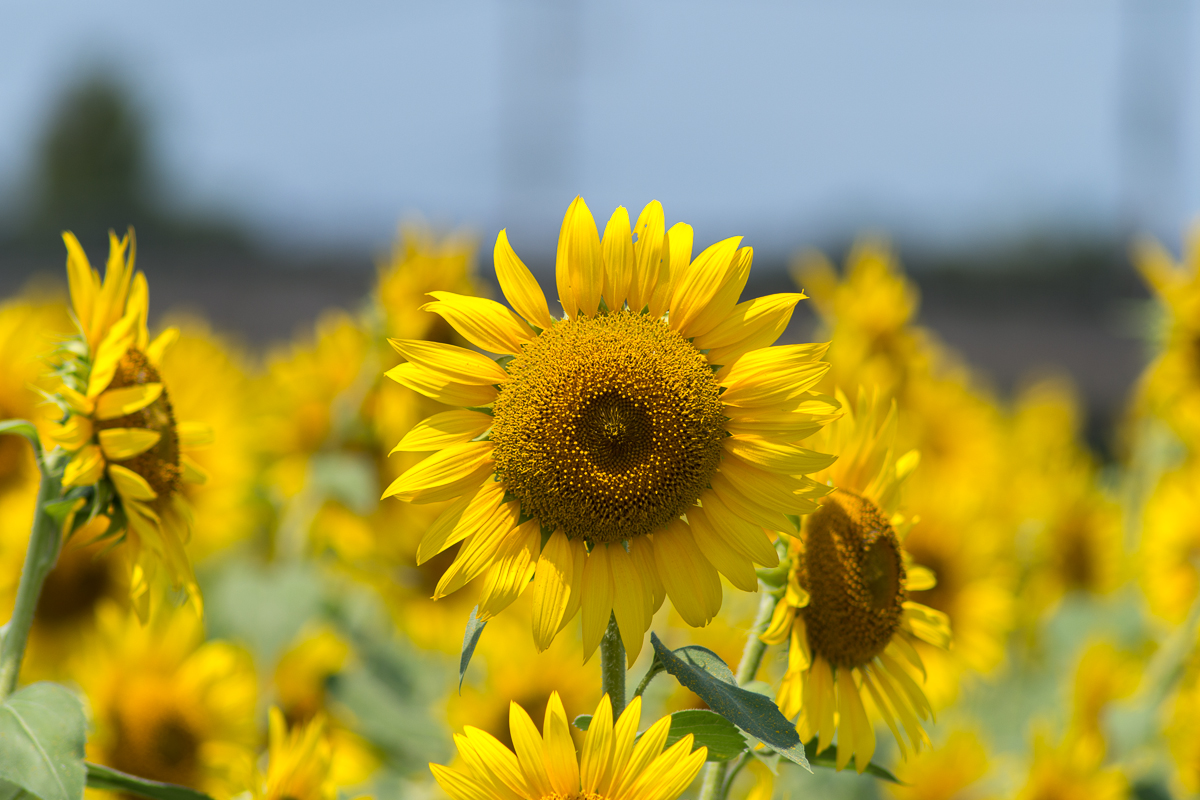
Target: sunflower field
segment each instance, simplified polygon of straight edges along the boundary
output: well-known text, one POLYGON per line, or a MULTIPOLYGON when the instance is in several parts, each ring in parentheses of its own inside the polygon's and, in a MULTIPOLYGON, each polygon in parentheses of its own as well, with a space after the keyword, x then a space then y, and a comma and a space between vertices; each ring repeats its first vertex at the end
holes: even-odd
POLYGON ((919 320, 917 290, 886 243, 862 239, 839 266, 812 252, 794 259, 792 292, 748 296, 753 248, 739 236, 703 243, 655 202, 600 219, 577 197, 562 218, 551 285, 540 284, 501 229, 488 259, 469 236, 406 227, 357 312, 330 311, 290 343, 254 353, 195 314, 149 326, 153 279, 139 270, 135 233, 110 234, 108 253, 89 252, 64 232, 65 282, 32 286, 0 306, 0 619, 0 800, 142 797, 170 800, 409 798, 587 800, 830 798, 1094 800, 1196 796, 1200 782, 1200 234, 1177 257, 1149 239, 1134 247, 1134 262, 1154 297, 1153 354, 1126 404, 1112 457, 1100 459, 1084 440, 1082 403, 1068 380, 1040 379, 1003 401, 919 320), (801 303, 820 319, 816 342, 797 341, 787 326, 801 303))

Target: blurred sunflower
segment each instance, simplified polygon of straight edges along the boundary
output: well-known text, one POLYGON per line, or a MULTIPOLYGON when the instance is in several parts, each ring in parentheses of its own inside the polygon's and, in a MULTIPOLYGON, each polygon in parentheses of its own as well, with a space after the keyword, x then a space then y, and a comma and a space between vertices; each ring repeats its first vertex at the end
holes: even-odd
POLYGON ((1193 460, 1163 476, 1144 507, 1139 562, 1140 583, 1152 612, 1174 624, 1183 622, 1200 592, 1200 567, 1195 556, 1200 550, 1200 474, 1200 460, 1193 460))
POLYGON ((595 710, 578 757, 565 712, 557 693, 551 694, 546 710, 542 734, 524 709, 514 702, 510 706, 510 729, 514 747, 511 751, 490 734, 469 726, 454 739, 467 771, 460 771, 438 764, 429 764, 436 781, 455 800, 508 800, 515 797, 530 800, 558 800, 562 798, 602 798, 606 800, 674 800, 688 787, 706 761, 707 747, 692 750, 693 736, 689 733, 664 750, 672 719, 664 716, 638 737, 642 698, 636 696, 614 724, 609 697, 604 696, 595 710))
POLYGON ((491 618, 533 585, 533 638, 541 649, 582 609, 585 657, 591 655, 614 614, 632 664, 653 614, 666 594, 689 625, 704 626, 718 613, 722 597, 719 572, 744 591, 757 590, 754 562, 773 567, 779 559, 764 528, 790 530, 784 513, 808 514, 828 489, 806 476, 834 460, 796 444, 829 420, 832 410, 808 391, 825 373, 824 344, 772 347, 803 294, 775 295, 738 304, 753 254, 736 237, 719 242, 692 260, 692 228, 681 223, 666 232, 661 206, 653 201, 638 218, 636 245, 625 208, 615 211, 601 239, 587 205, 577 197, 566 213, 559 240, 556 275, 565 318, 553 319, 537 282, 500 233, 494 254, 499 284, 518 314, 493 301, 436 291, 427 307, 480 349, 506 356, 497 361, 473 350, 416 340, 391 340, 406 362, 386 373, 400 384, 459 409, 420 422, 397 444, 397 451, 438 451, 397 477, 384 494, 417 503, 458 500, 437 519, 418 546, 418 563, 461 541, 459 552, 440 580, 434 597, 443 597, 482 575, 481 617, 491 618))
POLYGON ((331 775, 333 755, 326 733, 326 719, 319 715, 305 723, 289 727, 282 712, 274 706, 269 712, 268 772, 256 780, 251 795, 256 800, 335 800, 338 796, 338 784, 331 775))
POLYGON ((987 775, 989 764, 987 749, 976 734, 968 730, 956 729, 939 746, 916 755, 900 766, 895 772, 903 784, 886 784, 887 793, 898 800, 964 800, 981 797, 978 787, 979 782, 987 775))
POLYGON ((1165 419, 1183 438, 1193 452, 1200 448, 1200 222, 1189 231, 1182 260, 1178 263, 1166 249, 1150 239, 1140 242, 1134 252, 1135 264, 1155 295, 1163 312, 1158 338, 1159 354, 1143 374, 1135 402, 1135 412, 1165 419))
POLYGON ((62 381, 50 396, 63 415, 45 428, 45 437, 69 455, 62 476, 62 487, 91 487, 91 519, 104 515, 111 521, 105 535, 121 537, 131 549, 130 593, 139 617, 147 618, 152 578, 162 565, 176 588, 184 587, 198 611, 201 606, 200 596, 184 546, 190 534, 192 512, 182 492, 183 483, 203 483, 206 475, 185 451, 211 441, 211 430, 201 423, 177 422, 159 367, 164 354, 179 334, 170 328, 151 342, 147 331, 148 291, 144 274, 134 271, 134 246, 132 233, 121 239, 110 233, 110 254, 103 281, 91 267, 75 236, 66 232, 67 268, 73 310, 80 334, 59 346, 55 375, 62 381))
POLYGON ((1122 800, 1130 796, 1130 786, 1127 778, 1118 767, 1104 767, 1088 753, 1067 744, 1056 747, 1050 744, 1044 734, 1037 734, 1034 741, 1032 762, 1024 785, 1015 796, 1018 800, 1122 800))
POLYGON ((821 432, 817 445, 840 453, 838 462, 817 476, 826 478, 835 490, 822 500, 821 508, 803 521, 800 537, 791 541, 788 584, 762 640, 770 644, 788 643, 788 669, 777 692, 777 701, 785 716, 795 717, 802 740, 818 736, 817 753, 829 748, 837 732, 837 769, 842 769, 854 758, 857 771, 863 773, 873 756, 876 740, 864 697, 887 724, 905 757, 908 752, 897 723, 903 727, 914 752, 930 742, 920 722, 932 716, 932 710, 913 673, 924 676, 924 667, 913 645, 918 640, 946 649, 950 643, 950 626, 945 614, 908 599, 909 590, 930 589, 936 581, 928 569, 913 564, 901 544, 912 522, 898 511, 900 488, 918 462, 915 450, 898 457, 895 449, 896 405, 860 390, 857 409, 842 395, 846 415, 821 432))
POLYGON ((100 607, 97 633, 74 652, 72 673, 84 690, 90 703, 95 731, 88 741, 88 759, 144 778, 185 785, 208 792, 219 800, 229 797, 253 761, 258 734, 256 725, 257 679, 249 652, 228 642, 214 641, 203 643, 200 622, 188 609, 161 609, 143 626, 112 604, 100 607))

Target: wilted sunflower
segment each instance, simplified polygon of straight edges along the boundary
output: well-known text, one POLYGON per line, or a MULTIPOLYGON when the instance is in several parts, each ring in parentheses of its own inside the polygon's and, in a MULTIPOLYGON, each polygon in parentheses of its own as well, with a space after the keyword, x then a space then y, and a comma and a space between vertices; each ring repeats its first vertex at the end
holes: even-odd
POLYGON ((650 202, 632 230, 625 208, 616 209, 601 240, 587 204, 577 197, 567 211, 559 238, 555 276, 565 317, 553 318, 537 282, 500 232, 495 249, 496 277, 516 313, 494 301, 436 291, 427 307, 482 350, 503 355, 499 360, 463 348, 417 340, 391 340, 406 362, 386 375, 429 397, 463 409, 435 415, 418 424, 397 444, 396 451, 438 451, 397 478, 384 494, 420 504, 458 498, 431 526, 418 548, 418 563, 462 541, 457 556, 441 577, 434 596, 443 597, 482 575, 481 618, 493 617, 521 594, 532 577, 534 640, 541 649, 582 609, 585 657, 593 653, 613 613, 632 664, 651 618, 666 594, 689 625, 704 626, 716 615, 723 599, 719 572, 744 591, 757 590, 754 564, 775 565, 778 559, 766 530, 792 530, 784 514, 808 514, 828 489, 805 476, 834 460, 796 444, 827 422, 831 409, 808 391, 826 371, 824 343, 773 347, 803 294, 779 294, 739 303, 753 255, 735 236, 711 246, 692 260, 692 228, 681 223, 666 232, 661 204, 650 202))
POLYGON ((693 736, 689 733, 665 749, 672 717, 661 718, 638 738, 637 729, 640 720, 641 698, 636 696, 614 724, 609 697, 602 697, 586 733, 581 755, 577 756, 565 711, 557 693, 551 693, 541 735, 525 710, 515 702, 510 705, 510 727, 515 753, 488 733, 469 726, 454 736, 466 773, 438 764, 429 764, 438 783, 455 800, 557 800, 576 797, 591 800, 672 800, 680 795, 696 776, 708 755, 705 746, 692 750, 693 736))
POLYGON ((181 492, 182 482, 203 483, 206 475, 183 451, 210 442, 212 431, 202 424, 177 423, 166 387, 158 371, 163 354, 178 336, 176 329, 168 329, 151 342, 147 331, 148 289, 144 274, 134 271, 135 247, 131 233, 121 240, 110 232, 110 253, 104 279, 92 268, 73 233, 63 234, 68 253, 67 267, 73 312, 80 335, 61 344, 56 372, 62 383, 50 397, 62 412, 62 418, 51 424, 47 438, 70 455, 62 475, 62 487, 92 487, 90 514, 107 516, 111 521, 107 535, 121 535, 133 551, 130 592, 140 617, 147 617, 150 579, 163 565, 175 586, 185 588, 199 610, 200 596, 184 546, 189 536, 191 511, 181 492))
POLYGON ((918 462, 915 450, 897 458, 894 448, 896 408, 860 389, 857 409, 852 412, 844 397, 847 414, 824 431, 820 443, 840 454, 839 460, 825 475, 835 488, 817 511, 804 520, 800 537, 792 540, 792 563, 787 588, 762 639, 769 643, 789 643, 788 668, 776 698, 785 715, 798 716, 797 727, 803 739, 819 735, 818 753, 830 746, 837 732, 837 767, 842 770, 854 756, 858 772, 865 770, 875 750, 875 736, 864 697, 891 729, 904 757, 908 753, 898 726, 902 726, 914 751, 929 741, 920 721, 932 715, 932 709, 913 673, 924 674, 922 662, 913 645, 918 639, 945 648, 950 643, 950 623, 944 614, 908 599, 908 590, 932 588, 936 580, 929 570, 912 564, 901 543, 911 523, 897 513, 900 486, 918 462))

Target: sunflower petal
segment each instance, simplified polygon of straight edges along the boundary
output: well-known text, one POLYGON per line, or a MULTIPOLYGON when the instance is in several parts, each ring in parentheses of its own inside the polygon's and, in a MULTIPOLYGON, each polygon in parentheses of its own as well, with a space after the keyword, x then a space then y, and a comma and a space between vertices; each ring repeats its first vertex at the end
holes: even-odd
POLYGON ((484 351, 505 354, 518 354, 522 345, 532 340, 534 333, 524 320, 508 308, 494 301, 483 298, 473 297, 442 291, 429 292, 436 301, 422 305, 421 310, 439 314, 459 333, 470 342, 484 351))
POLYGON ((405 451, 412 452, 435 451, 451 445, 470 441, 486 432, 491 426, 493 419, 490 415, 464 409, 439 413, 417 423, 400 441, 390 453, 405 451))
POLYGON ((470 407, 481 407, 492 403, 499 394, 493 385, 465 385, 453 382, 443 376, 428 370, 413 362, 407 362, 399 365, 385 372, 385 376, 408 388, 437 401, 448 405, 470 407))
POLYGON ((689 337, 706 331, 700 330, 693 332, 690 326, 703 312, 712 299, 724 288, 729 277, 731 263, 742 237, 731 237, 708 247, 677 277, 670 306, 671 310, 670 327, 689 337))
MULTIPOLYGON (((430 456, 409 469, 395 480, 383 494, 383 498, 396 496, 403 500, 422 502, 435 502, 426 498, 434 494, 434 490, 462 485, 462 492, 469 488, 470 483, 482 469, 491 470, 492 442, 467 442, 449 447, 430 456)), ((477 481, 482 482, 482 475, 477 481)))
POLYGON ((559 795, 565 797, 577 793, 580 785, 580 774, 577 756, 564 707, 557 691, 552 691, 546 707, 543 729, 545 761, 550 782, 559 795))
POLYGON ((572 318, 581 313, 589 317, 595 316, 598 308, 603 282, 603 261, 599 236, 593 216, 581 196, 577 196, 567 210, 561 227, 556 256, 556 276, 560 300, 567 316, 572 318))
POLYGON ((212 427, 206 423, 194 421, 177 422, 176 428, 180 449, 193 450, 213 444, 215 440, 215 434, 212 427))
POLYGON ((519 502, 513 501, 502 505, 478 527, 464 543, 452 563, 443 574, 435 589, 433 599, 437 600, 458 590, 483 573, 490 567, 496 554, 516 529, 520 513, 519 502))
POLYGON ((63 486, 85 486, 97 483, 103 475, 106 462, 100 447, 96 445, 85 445, 74 455, 65 468, 63 478, 63 486))
POLYGON ((515 752, 528 785, 538 796, 544 797, 550 795, 553 791, 544 757, 544 747, 542 737, 526 711, 515 702, 510 702, 509 725, 515 752))
POLYGON ((617 207, 606 226, 602 242, 602 247, 605 270, 603 295, 610 309, 615 311, 620 309, 628 296, 636 262, 632 234, 628 212, 624 207, 617 207))
POLYGON ((663 567, 658 572, 675 608, 689 625, 700 627, 706 626, 721 607, 722 591, 717 571, 705 557, 696 544, 690 529, 682 520, 674 520, 664 529, 657 531, 654 535, 655 560, 663 567))
POLYGON ((758 580, 752 563, 747 557, 736 551, 716 532, 703 508, 693 507, 688 510, 687 519, 695 542, 706 559, 736 587, 747 592, 758 592, 758 580))
MULTIPOLYGON (((658 200, 653 200, 643 209, 633 229, 638 239, 634 244, 635 258, 635 268, 630 284, 628 295, 630 309, 639 312, 650 305, 659 282, 663 264, 662 257, 665 235, 665 221, 662 207, 658 200)), ((665 281, 669 284, 669 261, 666 265, 665 281)), ((653 316, 661 316, 661 312, 653 316)))
POLYGON ((496 554, 487 574, 478 602, 478 619, 485 620, 493 617, 517 599, 528 586, 535 570, 540 540, 540 524, 535 520, 530 520, 517 527, 505 540, 496 554))
POLYGON ((454 800, 504 800, 501 796, 486 787, 474 778, 463 774, 437 763, 430 763, 429 767, 438 785, 454 800))
POLYGON ((418 364, 429 372, 458 384, 489 386, 507 382, 507 373, 493 360, 477 352, 448 344, 419 340, 388 339, 393 349, 410 362, 418 364))
POLYGON ((146 347, 145 354, 153 365, 159 366, 169 349, 178 341, 180 334, 179 328, 169 327, 164 330, 146 347))
POLYGON ((91 419, 79 414, 72 414, 64 423, 52 422, 47 425, 47 437, 51 442, 71 451, 78 450, 91 440, 93 433, 93 425, 91 419))
POLYGON ((544 330, 549 329, 553 323, 544 294, 533 275, 512 249, 505 230, 501 230, 497 237, 494 253, 494 261, 497 278, 504 296, 516 311, 530 323, 544 330))
POLYGON ((904 605, 903 626, 919 638, 943 650, 949 647, 952 638, 949 617, 945 613, 913 601, 906 601, 904 605))
POLYGON ((597 543, 586 557, 583 576, 581 604, 583 633, 583 653, 585 662, 591 657, 604 634, 612 613, 614 597, 614 583, 609 554, 609 545, 597 543))
POLYGON ((725 452, 733 455, 761 469, 791 475, 807 474, 820 471, 831 465, 838 457, 834 455, 822 453, 809 449, 750 434, 737 434, 726 438, 724 445, 725 452))
POLYGON ((621 545, 602 545, 608 548, 614 587, 620 587, 619 591, 614 591, 613 610, 626 651, 627 667, 632 667, 642 648, 650 616, 647 611, 652 601, 644 584, 643 578, 632 557, 621 545))
POLYGON ((148 383, 108 390, 99 395, 95 402, 95 419, 108 420, 134 413, 148 406, 159 398, 163 391, 163 383, 148 383))
POLYGON ((494 481, 485 481, 476 491, 467 493, 442 512, 427 529, 417 548, 416 561, 419 565, 470 535, 495 512, 502 502, 505 494, 504 484, 494 481))
POLYGON ((555 531, 542 549, 536 568, 533 586, 533 632, 535 643, 539 651, 546 650, 561 627, 571 594, 580 590, 579 586, 572 584, 575 575, 574 552, 570 542, 561 531, 555 531))
POLYGON ((530 792, 516 755, 488 732, 471 726, 464 726, 463 734, 488 765, 492 773, 510 789, 520 795, 525 795, 530 792))
POLYGON ((157 498, 157 493, 141 475, 127 468, 117 464, 109 464, 108 473, 118 493, 127 500, 142 501, 149 501, 157 498))
POLYGON ((581 791, 585 794, 595 793, 611 760, 614 744, 613 718, 610 698, 606 693, 600 700, 584 738, 584 742, 580 760, 580 771, 581 791))
POLYGON ((185 454, 180 454, 180 463, 182 471, 181 479, 186 483, 197 485, 202 485, 206 483, 209 477, 207 471, 194 460, 185 454))
POLYGON ((161 433, 144 428, 112 428, 99 431, 98 438, 101 448, 108 459, 114 461, 126 460, 141 454, 153 447, 161 440, 161 433))

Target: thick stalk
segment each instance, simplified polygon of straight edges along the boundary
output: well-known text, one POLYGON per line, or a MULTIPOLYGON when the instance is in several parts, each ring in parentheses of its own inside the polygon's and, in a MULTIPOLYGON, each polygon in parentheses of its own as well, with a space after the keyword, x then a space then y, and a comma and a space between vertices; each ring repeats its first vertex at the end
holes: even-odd
POLYGON ((624 709, 626 704, 626 653, 614 615, 610 615, 610 621, 600 643, 601 675, 601 692, 609 696, 614 719, 618 717, 624 709))
MULTIPOLYGON (((779 600, 771 594, 767 586, 759 581, 760 601, 755 620, 748 633, 742 656, 735 674, 738 685, 742 686, 754 680, 766 650, 766 645, 759 637, 768 627, 776 605, 779 600)), ((725 800, 732 781, 727 779, 729 762, 711 762, 706 768, 700 794, 700 800, 725 800)))
POLYGON ((0 646, 0 703, 15 690, 28 637, 44 581, 57 559, 61 541, 61 535, 58 524, 45 510, 45 505, 57 499, 61 490, 56 480, 43 475, 38 495, 34 521, 12 615, 0 646))

